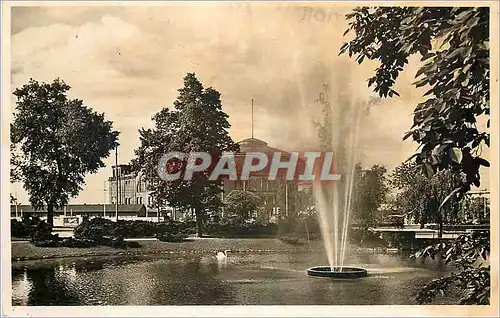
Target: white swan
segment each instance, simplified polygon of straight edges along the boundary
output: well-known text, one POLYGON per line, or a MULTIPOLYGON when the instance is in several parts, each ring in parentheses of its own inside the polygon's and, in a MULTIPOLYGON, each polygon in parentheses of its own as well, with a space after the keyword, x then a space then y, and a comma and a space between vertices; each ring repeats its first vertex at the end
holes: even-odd
POLYGON ((227 254, 229 251, 230 250, 225 250, 223 251, 218 251, 216 254, 217 261, 220 263, 222 263, 226 264, 227 262, 227 254))

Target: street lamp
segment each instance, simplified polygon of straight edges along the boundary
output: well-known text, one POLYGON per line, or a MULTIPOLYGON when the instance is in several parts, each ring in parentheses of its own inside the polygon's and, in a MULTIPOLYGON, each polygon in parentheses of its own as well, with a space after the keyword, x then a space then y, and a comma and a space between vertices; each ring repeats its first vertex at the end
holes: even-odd
POLYGON ((106 180, 104 180, 104 186, 103 191, 104 195, 103 208, 103 218, 107 217, 106 216, 106 212, 107 194, 106 184, 106 180))
POLYGON ((17 220, 18 216, 18 205, 19 205, 18 201, 17 196, 16 197, 12 197, 12 201, 14 202, 15 208, 15 217, 17 220))
POLYGON ((120 197, 120 184, 119 186, 120 180, 119 175, 118 175, 120 170, 118 167, 118 144, 115 150, 115 171, 116 191, 116 195, 117 193, 116 200, 116 207, 115 205, 116 211, 116 222, 118 222, 118 205, 119 205, 118 201, 120 197))

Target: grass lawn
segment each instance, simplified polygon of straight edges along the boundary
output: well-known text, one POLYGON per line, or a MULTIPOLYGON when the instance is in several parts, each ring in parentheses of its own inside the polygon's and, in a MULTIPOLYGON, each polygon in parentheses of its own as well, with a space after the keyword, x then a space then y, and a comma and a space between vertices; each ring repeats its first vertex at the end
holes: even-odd
POLYGON ((15 261, 67 257, 121 255, 139 255, 156 254, 179 253, 210 253, 220 250, 229 250, 234 253, 249 252, 284 252, 289 251, 297 252, 311 250, 323 250, 323 245, 321 241, 311 241, 309 246, 306 242, 304 245, 293 245, 285 243, 276 238, 238 238, 234 239, 228 238, 204 238, 202 239, 190 239, 181 243, 171 243, 156 241, 140 241, 142 248, 137 248, 117 249, 104 246, 88 248, 46 247, 37 247, 28 242, 19 242, 11 243, 11 256, 13 261, 15 261))

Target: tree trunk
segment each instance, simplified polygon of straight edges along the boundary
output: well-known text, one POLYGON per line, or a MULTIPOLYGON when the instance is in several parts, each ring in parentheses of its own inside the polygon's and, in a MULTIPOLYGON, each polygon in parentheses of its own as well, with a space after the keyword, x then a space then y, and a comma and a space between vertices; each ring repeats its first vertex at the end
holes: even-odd
POLYGON ((196 221, 197 233, 198 237, 202 237, 203 235, 203 219, 202 210, 200 207, 196 207, 195 210, 196 221))
POLYGON ((53 226, 54 210, 54 206, 52 204, 48 204, 47 207, 47 221, 48 225, 52 228, 53 226))
POLYGON ((308 244, 308 249, 310 244, 309 230, 308 232, 307 220, 304 222, 306 233, 308 244))
MULTIPOLYGON (((437 208, 437 213, 439 229, 438 232, 438 238, 442 238, 443 236, 443 223, 444 223, 443 219, 443 214, 441 209, 437 208)), ((437 207, 437 204, 436 205, 437 207)))

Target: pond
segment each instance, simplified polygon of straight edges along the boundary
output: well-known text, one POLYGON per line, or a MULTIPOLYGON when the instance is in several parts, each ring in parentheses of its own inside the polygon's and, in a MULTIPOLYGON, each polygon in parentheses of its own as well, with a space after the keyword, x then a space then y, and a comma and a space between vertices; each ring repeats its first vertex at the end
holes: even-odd
MULTIPOLYGON (((306 271, 309 267, 326 264, 326 257, 312 253, 263 253, 259 254, 229 253, 226 265, 217 261, 214 255, 187 255, 171 254, 164 257, 110 257, 48 260, 25 262, 13 262, 13 306, 70 305, 364 305, 415 305, 414 297, 419 289, 432 279, 449 273, 436 264, 425 264, 396 255, 367 253, 359 253, 350 257, 346 264, 366 268, 369 274, 366 278, 345 281, 326 278, 308 277, 306 271)), ((438 299, 438 304, 456 304, 456 298, 450 296, 438 299)))

